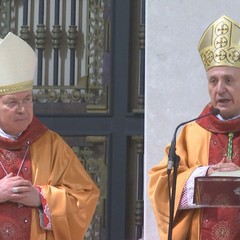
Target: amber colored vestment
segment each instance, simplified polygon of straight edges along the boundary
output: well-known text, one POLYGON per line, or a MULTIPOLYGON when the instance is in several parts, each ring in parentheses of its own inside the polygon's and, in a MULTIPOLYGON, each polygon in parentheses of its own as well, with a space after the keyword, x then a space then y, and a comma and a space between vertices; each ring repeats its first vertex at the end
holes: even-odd
MULTIPOLYGON (((19 175, 22 176, 30 176, 33 184, 41 187, 49 208, 51 219, 51 230, 45 230, 40 227, 38 208, 21 207, 18 209, 23 209, 30 210, 30 240, 78 240, 83 239, 92 217, 95 210, 99 195, 98 189, 80 162, 78 158, 72 150, 63 140, 58 134, 48 129, 35 117, 27 129, 16 141, 5 139, 0 137, 0 149, 6 149, 14 154, 20 149, 24 149, 26 145, 29 145, 29 151, 27 158, 19 175), (31 170, 26 174, 28 168, 28 164, 31 170)), ((21 219, 14 219, 18 210, 17 206, 12 206, 11 216, 13 221, 10 225, 14 227, 21 219)), ((13 171, 18 169, 19 163, 18 161, 13 162, 12 168, 8 170, 8 166, 5 161, 6 170, 13 171)), ((14 228, 11 237, 5 239, 21 239, 14 233, 14 228)), ((3 225, 0 224, 0 229, 6 230, 6 220, 3 225)), ((4 173, 1 168, 0 173, 0 177, 4 177, 4 173)), ((6 203, 1 203, 0 208, 4 209, 6 203)), ((4 218, 1 212, 0 218, 4 218)))

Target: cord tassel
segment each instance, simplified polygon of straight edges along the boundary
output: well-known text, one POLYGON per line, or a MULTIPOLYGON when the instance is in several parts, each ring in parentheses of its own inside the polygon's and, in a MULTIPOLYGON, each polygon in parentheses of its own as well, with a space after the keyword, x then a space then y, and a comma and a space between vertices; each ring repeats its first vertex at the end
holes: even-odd
POLYGON ((232 159, 233 151, 233 140, 234 134, 233 133, 229 133, 228 136, 228 159, 232 160, 230 159, 232 159))

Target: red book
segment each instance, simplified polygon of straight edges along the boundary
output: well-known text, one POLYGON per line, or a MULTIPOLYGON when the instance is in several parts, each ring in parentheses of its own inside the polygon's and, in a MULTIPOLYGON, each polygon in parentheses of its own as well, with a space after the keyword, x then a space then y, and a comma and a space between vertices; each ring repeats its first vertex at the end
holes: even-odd
POLYGON ((199 177, 195 178, 194 202, 194 203, 200 207, 240 207, 240 177, 220 176, 210 176, 206 177, 199 177))

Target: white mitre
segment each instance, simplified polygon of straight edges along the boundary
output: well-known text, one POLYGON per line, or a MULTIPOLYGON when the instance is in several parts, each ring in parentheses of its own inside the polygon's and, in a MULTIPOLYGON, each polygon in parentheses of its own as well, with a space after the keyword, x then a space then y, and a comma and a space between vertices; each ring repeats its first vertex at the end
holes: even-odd
POLYGON ((9 32, 4 39, 0 39, 0 95, 10 94, 30 90, 33 88, 33 84, 35 73, 37 61, 36 55, 34 51, 29 44, 19 37, 10 32, 9 32))

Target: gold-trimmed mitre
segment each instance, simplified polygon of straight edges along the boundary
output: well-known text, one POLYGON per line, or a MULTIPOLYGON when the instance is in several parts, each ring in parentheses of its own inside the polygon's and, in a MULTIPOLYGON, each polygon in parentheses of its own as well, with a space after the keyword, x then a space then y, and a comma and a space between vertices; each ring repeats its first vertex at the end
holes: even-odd
POLYGON ((0 38, 0 95, 10 94, 30 90, 33 88, 33 83, 36 67, 37 59, 35 53, 28 43, 27 43, 19 37, 10 32, 9 32, 5 38, 3 39, 0 38))
POLYGON ((231 66, 240 68, 240 26, 238 23, 226 16, 222 16, 214 22, 206 29, 201 38, 199 42, 198 49, 200 55, 206 71, 211 68, 217 66, 231 66))

